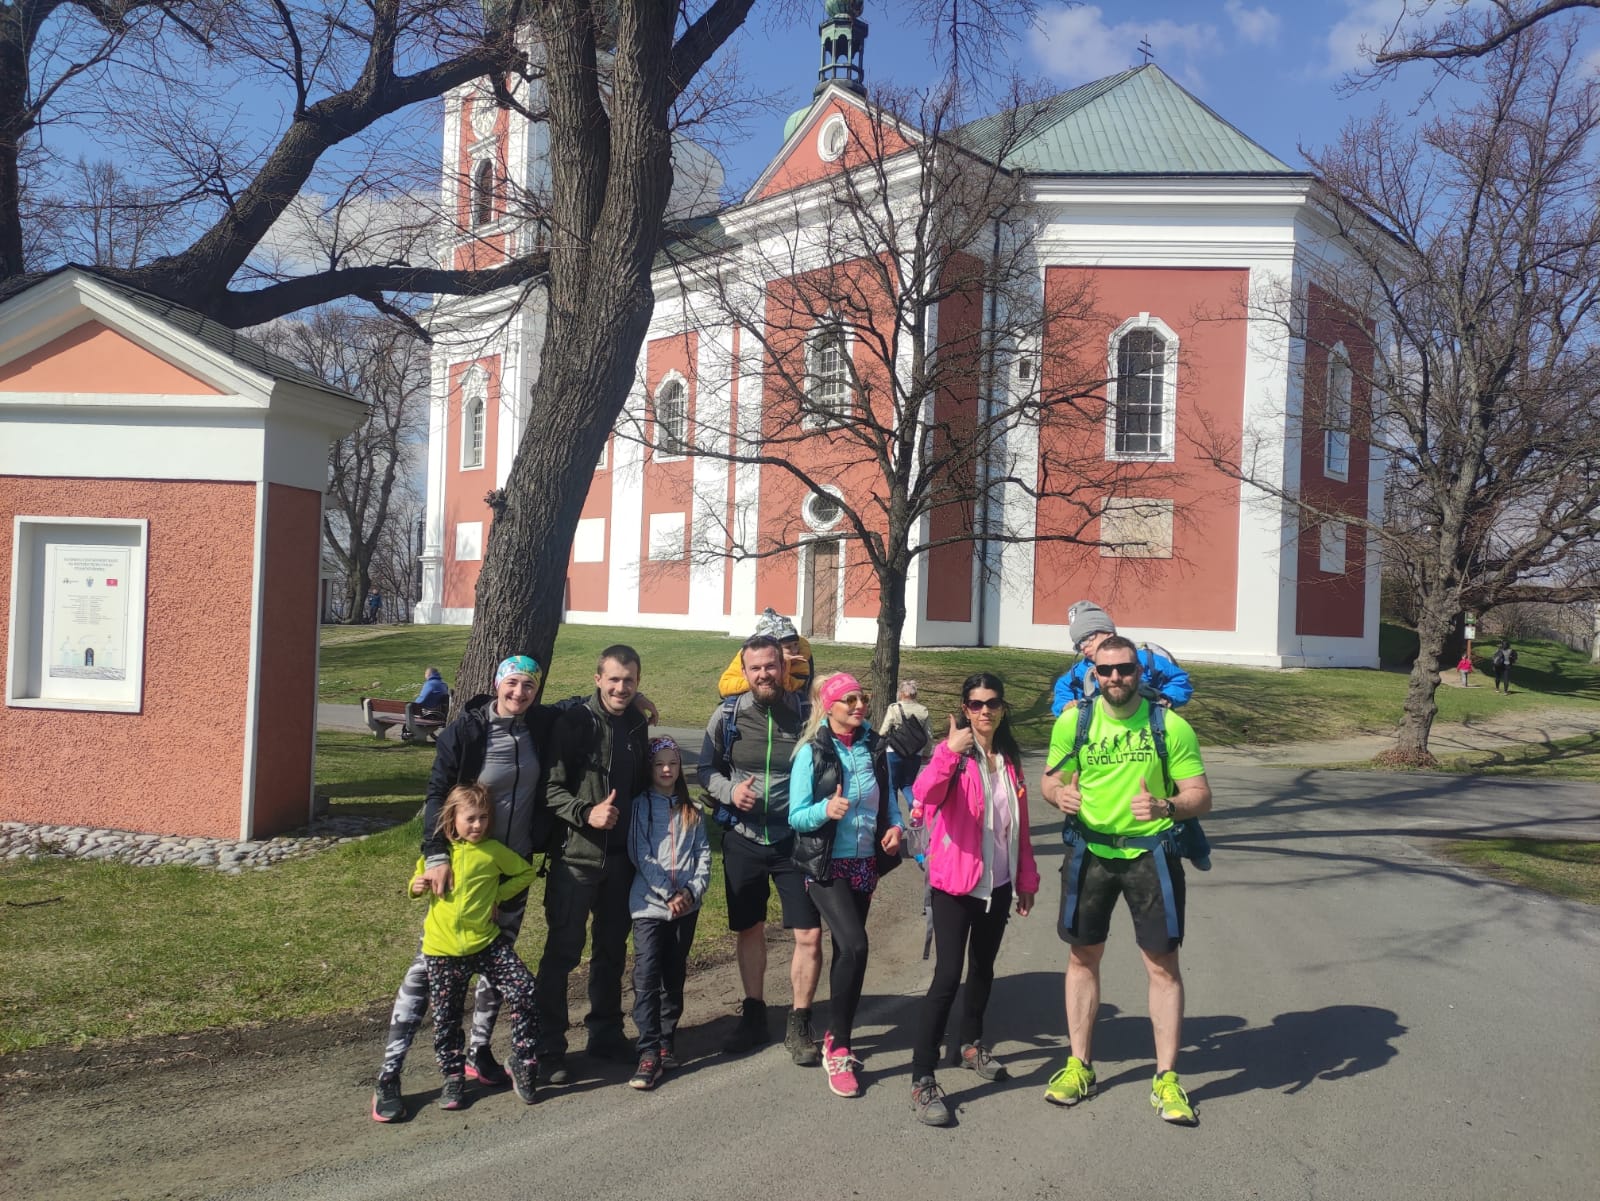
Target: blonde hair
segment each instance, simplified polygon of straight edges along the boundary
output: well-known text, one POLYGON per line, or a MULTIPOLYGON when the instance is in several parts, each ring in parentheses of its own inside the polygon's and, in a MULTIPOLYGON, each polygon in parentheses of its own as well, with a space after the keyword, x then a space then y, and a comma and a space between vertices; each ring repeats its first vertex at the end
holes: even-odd
POLYGON ((813 678, 809 690, 810 715, 796 740, 794 751, 791 757, 798 754, 801 747, 811 743, 827 719, 826 709, 821 703, 821 694, 826 683, 838 676, 848 674, 844 672, 832 672, 825 676, 813 678))
POLYGON ((490 793, 486 787, 475 782, 457 785, 448 793, 435 827, 435 833, 442 835, 450 842, 458 841, 455 831, 456 817, 461 811, 482 809, 493 813, 490 793))

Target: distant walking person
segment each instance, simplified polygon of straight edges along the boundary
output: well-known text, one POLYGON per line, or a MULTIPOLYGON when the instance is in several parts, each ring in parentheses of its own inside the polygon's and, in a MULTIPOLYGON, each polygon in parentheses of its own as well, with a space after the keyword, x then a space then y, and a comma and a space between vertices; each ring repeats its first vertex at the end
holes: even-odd
POLYGON ((382 596, 375 586, 370 589, 365 601, 366 611, 366 622, 370 624, 377 622, 382 608, 382 596))
POLYGON ((1173 824, 1211 812, 1212 798, 1193 728, 1177 713, 1164 712, 1158 729, 1149 702, 1137 691, 1140 666, 1134 643, 1115 635, 1101 642, 1093 658, 1100 693, 1093 702, 1085 738, 1078 737, 1082 710, 1068 710, 1055 723, 1042 790, 1045 798, 1067 815, 1062 907, 1057 931, 1070 948, 1064 995, 1072 1055, 1047 1084, 1046 1100, 1071 1107, 1096 1095, 1098 1083, 1092 1060, 1094 1028, 1101 996, 1100 966, 1118 897, 1127 901, 1148 980, 1147 1002, 1154 1034, 1156 1067, 1150 1101, 1164 1121, 1192 1126, 1197 1120, 1175 1070, 1181 1037, 1185 993, 1178 959, 1185 928, 1186 890, 1182 865, 1172 841, 1173 824))
POLYGON ((1464 652, 1456 667, 1461 676, 1461 682, 1463 687, 1468 687, 1473 666, 1471 661, 1470 654, 1464 652))
POLYGON ((1030 839, 1026 786, 1023 781, 1020 750, 1010 727, 1002 680, 988 672, 970 676, 962 685, 963 718, 951 720, 949 732, 915 782, 916 808, 912 811, 931 826, 927 867, 931 891, 931 914, 937 955, 934 976, 917 1021, 912 1063, 912 1110, 918 1121, 932 1126, 948 1125, 951 1115, 934 1075, 939 1049, 965 965, 967 976, 958 1034, 962 1066, 988 1081, 1005 1080, 1007 1073, 982 1040, 984 1016, 994 980, 995 964, 1013 900, 1019 916, 1028 916, 1040 883, 1030 839))
POLYGON ((908 814, 914 802, 911 787, 930 752, 933 740, 929 713, 926 707, 917 701, 918 685, 914 679, 901 681, 896 701, 885 710, 882 733, 887 750, 887 761, 891 790, 897 803, 903 803, 908 814))

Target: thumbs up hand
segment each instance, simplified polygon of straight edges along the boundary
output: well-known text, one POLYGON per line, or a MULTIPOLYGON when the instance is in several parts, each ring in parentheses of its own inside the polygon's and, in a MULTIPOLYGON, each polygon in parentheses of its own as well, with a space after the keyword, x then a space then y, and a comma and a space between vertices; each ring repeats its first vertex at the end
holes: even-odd
POLYGON ((1145 778, 1141 777, 1139 790, 1133 797, 1130 804, 1133 816, 1140 821, 1152 821, 1165 816, 1166 804, 1164 800, 1159 801, 1149 792, 1145 778))
POLYGON ((849 808, 849 803, 842 793, 842 785, 840 785, 826 804, 825 812, 829 819, 836 820, 844 818, 849 808))
POLYGON ((974 744, 974 736, 970 726, 964 727, 958 727, 955 716, 951 715, 949 721, 949 730, 945 743, 949 750, 958 756, 970 752, 974 744))
POLYGON ((587 818, 588 825, 593 828, 609 830, 617 824, 620 814, 615 802, 616 793, 613 789, 603 801, 591 808, 587 818))
POLYGON ((1043 780, 1041 790, 1046 800, 1069 817, 1075 816, 1081 808, 1082 798, 1079 788, 1079 773, 1074 771, 1069 781, 1063 782, 1057 773, 1047 773, 1043 780))

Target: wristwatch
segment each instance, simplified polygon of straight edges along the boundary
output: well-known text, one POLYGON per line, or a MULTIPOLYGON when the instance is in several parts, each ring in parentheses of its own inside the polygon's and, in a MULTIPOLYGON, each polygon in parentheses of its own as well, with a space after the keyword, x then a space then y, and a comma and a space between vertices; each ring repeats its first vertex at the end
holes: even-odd
POLYGON ((1165 817, 1170 820, 1175 818, 1176 809, 1175 802, 1170 798, 1165 798, 1166 812, 1165 817))

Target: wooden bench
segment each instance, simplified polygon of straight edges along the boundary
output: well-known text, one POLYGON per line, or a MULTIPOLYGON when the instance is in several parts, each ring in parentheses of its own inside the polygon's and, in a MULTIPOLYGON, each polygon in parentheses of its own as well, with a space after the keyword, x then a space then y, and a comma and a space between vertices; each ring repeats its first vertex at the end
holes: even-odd
POLYGON ((433 710, 424 710, 414 703, 380 698, 361 698, 362 714, 369 729, 380 739, 385 738, 390 727, 399 727, 401 740, 408 742, 433 740, 446 723, 446 719, 433 710))

